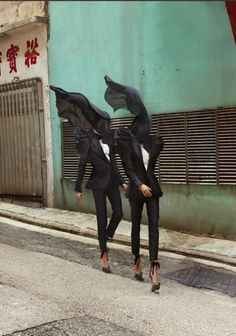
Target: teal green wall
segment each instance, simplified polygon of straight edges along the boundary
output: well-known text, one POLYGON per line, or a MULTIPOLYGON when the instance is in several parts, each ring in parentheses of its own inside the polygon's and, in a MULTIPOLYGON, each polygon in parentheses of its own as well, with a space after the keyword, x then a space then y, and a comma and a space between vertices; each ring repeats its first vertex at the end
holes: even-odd
POLYGON ((145 102, 151 112, 171 112, 179 110, 193 110, 218 106, 235 105, 236 51, 224 2, 164 2, 134 2, 108 2, 53 1, 49 3, 50 25, 49 57, 51 82, 63 86, 67 89, 82 91, 101 107, 109 111, 113 115, 110 107, 105 103, 103 96, 105 87, 103 79, 104 74, 108 74, 115 80, 132 85, 140 89, 145 102))
MULTIPOLYGON (((92 102, 110 113, 111 117, 129 116, 128 111, 118 111, 115 115, 102 96, 106 88, 103 77, 107 74, 116 81, 125 83, 139 89, 146 105, 151 113, 167 113, 236 105, 235 85, 236 79, 236 50, 224 2, 157 2, 152 1, 122 2, 49 1, 50 28, 49 51, 50 83, 68 90, 81 92, 88 96, 92 102)), ((233 187, 225 188, 202 186, 175 186, 163 186, 166 192, 162 202, 162 225, 185 230, 187 225, 197 232, 200 228, 209 233, 213 232, 212 226, 226 229, 223 223, 230 206, 236 201, 233 187), (215 223, 214 208, 219 206, 224 205, 220 217, 219 224, 215 223), (205 205, 208 198, 210 212, 207 220, 204 212, 198 210, 205 205), (186 215, 179 210, 180 199, 184 203, 184 208, 188 209, 186 215)), ((61 178, 61 144, 60 123, 57 117, 54 94, 52 92, 51 99, 54 164, 55 206, 69 208, 74 204, 73 187, 61 178)), ((84 211, 90 210, 84 204, 84 211)), ((233 221, 228 220, 229 227, 233 221)), ((235 223, 233 229, 236 234, 235 223)))
MULTIPOLYGON (((227 186, 221 187, 213 186, 191 185, 170 185, 166 184, 161 186, 165 196, 160 199, 160 225, 165 228, 179 231, 211 236, 224 237, 231 239, 236 239, 236 208, 235 204, 236 198, 236 186, 227 186)), ((63 195, 65 195, 64 206, 67 209, 83 212, 95 213, 95 208, 91 190, 84 189, 83 196, 83 201, 79 204, 72 193, 74 182, 65 179, 62 184, 63 186, 63 195)), ((124 196, 123 190, 121 188, 122 203, 124 215, 124 219, 130 220, 130 209, 128 201, 124 196)), ((142 222, 147 224, 147 219, 146 210, 144 206, 142 222)), ((111 209, 108 201, 108 214, 111 215, 111 209)))

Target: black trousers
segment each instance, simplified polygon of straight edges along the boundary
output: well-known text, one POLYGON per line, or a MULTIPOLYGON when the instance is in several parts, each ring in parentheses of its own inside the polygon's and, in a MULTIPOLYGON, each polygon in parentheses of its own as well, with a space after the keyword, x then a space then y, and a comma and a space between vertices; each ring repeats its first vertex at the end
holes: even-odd
POLYGON ((99 244, 101 251, 107 251, 107 237, 112 238, 123 216, 122 208, 122 204, 119 190, 119 186, 115 185, 114 186, 111 182, 106 189, 102 189, 92 190, 95 203, 97 220, 98 236, 99 244), (107 224, 107 197, 109 200, 111 205, 112 211, 112 215, 108 225, 107 224))
POLYGON ((132 252, 137 257, 140 253, 140 227, 143 207, 145 202, 146 204, 147 213, 148 219, 149 243, 149 253, 150 261, 157 260, 158 256, 159 240, 159 231, 158 227, 159 215, 159 198, 148 198, 144 199, 130 199, 131 214, 132 228, 131 234, 132 252))

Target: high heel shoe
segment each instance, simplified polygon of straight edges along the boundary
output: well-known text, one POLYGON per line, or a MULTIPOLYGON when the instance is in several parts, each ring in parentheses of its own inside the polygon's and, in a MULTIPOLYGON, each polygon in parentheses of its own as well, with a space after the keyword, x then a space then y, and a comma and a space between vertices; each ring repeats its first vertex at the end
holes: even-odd
MULTIPOLYGON (((105 273, 112 273, 109 264, 107 267, 103 267, 102 265, 102 271, 105 273)), ((107 254, 107 251, 103 251, 101 252, 100 261, 102 259, 105 253, 107 254)), ((107 260, 108 260, 108 256, 107 255, 107 260)))
MULTIPOLYGON (((140 272, 135 272, 135 278, 138 282, 139 281, 143 282, 144 280, 143 276, 143 272, 142 271, 140 272)), ((139 255, 135 257, 134 263, 135 267, 137 262, 140 266, 141 261, 140 256, 140 255, 139 255)))
POLYGON ((154 292, 158 292, 160 288, 160 284, 158 275, 157 270, 158 269, 160 269, 160 265, 158 261, 153 261, 152 263, 151 261, 150 272, 150 277, 152 284, 152 286, 151 291, 154 292), (154 274, 155 270, 157 274, 157 281, 154 282, 153 280, 154 274))

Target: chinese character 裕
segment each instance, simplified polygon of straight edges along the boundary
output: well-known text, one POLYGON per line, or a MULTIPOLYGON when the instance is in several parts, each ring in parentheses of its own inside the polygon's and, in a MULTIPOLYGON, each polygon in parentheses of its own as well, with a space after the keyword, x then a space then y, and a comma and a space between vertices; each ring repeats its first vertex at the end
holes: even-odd
POLYGON ((28 68, 32 65, 37 63, 37 57, 41 54, 35 50, 39 45, 38 46, 37 38, 33 39, 35 40, 27 41, 26 43, 27 47, 27 51, 25 53, 25 64, 28 68))
MULTIPOLYGON (((0 50, 0 65, 2 62, 2 52, 0 50)), ((1 75, 1 64, 0 66, 0 77, 1 75)))

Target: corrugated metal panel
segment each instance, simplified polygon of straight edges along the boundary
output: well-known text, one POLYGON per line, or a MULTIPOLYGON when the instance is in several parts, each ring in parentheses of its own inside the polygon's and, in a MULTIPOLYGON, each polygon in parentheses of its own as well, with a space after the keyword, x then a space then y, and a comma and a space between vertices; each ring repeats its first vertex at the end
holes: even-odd
POLYGON ((209 184, 216 184, 217 180, 216 168, 217 164, 216 159, 216 111, 205 111, 203 112, 188 113, 187 116, 186 135, 187 133, 187 175, 188 183, 209 184))
POLYGON ((185 114, 175 113, 177 114, 165 114, 153 117, 153 119, 157 118, 156 128, 154 122, 153 127, 153 132, 157 132, 159 135, 163 136, 164 142, 164 150, 161 152, 158 164, 159 172, 159 179, 164 183, 186 183, 186 151, 185 118, 185 114))
POLYGON ((218 174, 219 184, 236 184, 236 110, 228 109, 230 110, 219 111, 217 118, 217 135, 218 141, 217 145, 218 157, 218 174))
MULTIPOLYGON (((70 126, 68 122, 62 122, 62 136, 63 158, 63 177, 68 179, 75 180, 77 175, 79 161, 75 146, 75 138, 74 127, 70 126)), ((86 170, 84 180, 86 181, 91 172, 91 168, 88 163, 86 170)))
MULTIPOLYGON (((157 163, 155 172, 162 183, 181 184, 236 184, 236 111, 234 107, 230 109, 210 110, 153 115, 152 117, 153 121, 151 133, 157 133, 163 137, 165 145, 157 163)), ((73 129, 67 122, 63 122, 62 130, 64 145, 64 162, 63 164, 64 170, 63 177, 75 180, 77 173, 78 161, 74 141, 74 134, 73 129)), ((132 118, 111 119, 111 127, 116 128, 122 126, 128 126, 132 122, 132 118)), ((116 154, 117 164, 123 176, 124 173, 119 156, 116 154)), ((88 178, 91 168, 86 171, 86 178, 88 178)))
POLYGON ((0 179, 0 194, 5 195, 13 195, 43 197, 43 174, 42 161, 43 157, 42 138, 44 138, 43 128, 41 127, 43 118, 40 113, 42 104, 40 100, 41 81, 38 77, 33 79, 21 81, 16 83, 11 83, 0 86, 0 160, 1 164, 0 179))

